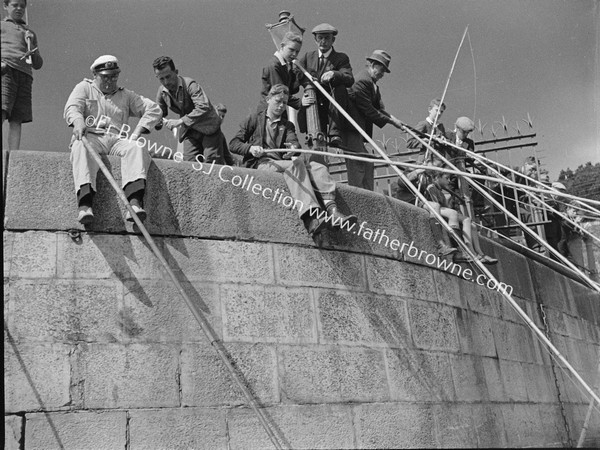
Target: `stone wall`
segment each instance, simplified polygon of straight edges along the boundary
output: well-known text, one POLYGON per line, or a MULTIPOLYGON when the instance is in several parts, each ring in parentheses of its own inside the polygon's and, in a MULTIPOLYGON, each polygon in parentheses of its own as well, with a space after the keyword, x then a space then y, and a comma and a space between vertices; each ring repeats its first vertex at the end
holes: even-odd
MULTIPOLYGON (((205 315, 266 414, 270 425, 286 448, 564 446, 578 439, 589 400, 551 360, 548 353, 502 295, 351 233, 330 231, 317 243, 308 237, 295 213, 218 177, 219 165, 209 174, 194 170, 193 164, 156 161, 151 170, 147 205, 150 230, 189 297, 205 315)), ((101 176, 95 210, 97 220, 86 231, 77 224, 68 154, 12 152, 9 168, 4 243, 5 449, 90 449, 273 448, 257 419, 144 239, 123 220, 123 209, 101 176)), ((551 340, 590 385, 597 383, 600 352, 600 296, 574 280, 487 240, 485 249, 502 261, 492 269, 500 281, 513 286, 515 299, 541 329, 548 327, 551 340)), ((396 200, 349 187, 340 187, 338 203, 390 237, 433 253, 434 247, 425 212, 396 200)), ((238 168, 222 172, 223 178, 252 176, 264 187, 284 189, 282 177, 238 168)), ((589 446, 600 444, 600 414, 594 410, 587 434, 589 446)), ((119 173, 119 159, 109 158, 113 173, 119 173)))

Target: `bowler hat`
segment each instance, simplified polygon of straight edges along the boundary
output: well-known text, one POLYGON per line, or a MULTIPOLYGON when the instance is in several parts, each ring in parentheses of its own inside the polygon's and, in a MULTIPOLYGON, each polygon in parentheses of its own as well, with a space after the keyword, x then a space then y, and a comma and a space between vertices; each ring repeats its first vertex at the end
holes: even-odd
POLYGON ((109 55, 103 55, 96 59, 90 67, 91 71, 100 74, 110 74, 119 73, 120 69, 118 66, 118 60, 115 56, 109 55))
POLYGON ((391 60, 391 56, 385 51, 381 50, 374 50, 371 56, 366 58, 368 61, 372 61, 377 62, 383 65, 384 67, 385 72, 390 73, 389 66, 391 60))
POLYGON ((334 27, 331 25, 327 23, 323 23, 314 27, 312 31, 312 34, 329 33, 333 34, 335 37, 338 33, 338 30, 334 27))
POLYGON ((471 132, 474 128, 474 124, 473 122, 470 118, 462 116, 464 117, 459 117, 456 121, 455 126, 460 129, 466 132, 471 132))

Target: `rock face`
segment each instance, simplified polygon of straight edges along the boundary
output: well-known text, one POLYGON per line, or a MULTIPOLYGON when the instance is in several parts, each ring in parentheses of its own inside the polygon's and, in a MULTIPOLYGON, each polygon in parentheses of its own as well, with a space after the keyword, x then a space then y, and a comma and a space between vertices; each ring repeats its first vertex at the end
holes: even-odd
MULTIPOLYGON (((264 410, 269 425, 284 448, 322 448, 564 446, 578 439, 590 400, 549 357, 549 353, 499 292, 438 268, 426 258, 436 251, 425 211, 380 195, 341 185, 337 198, 342 210, 358 215, 362 230, 327 232, 319 243, 309 238, 297 214, 263 193, 286 190, 282 176, 237 168, 206 167, 158 160, 151 168, 147 196, 148 228, 186 293, 220 338, 236 368, 264 410)), ((124 210, 101 174, 94 209, 97 220, 85 231, 77 222, 69 158, 67 154, 21 151, 10 154, 4 237, 5 449, 93 449, 270 448, 274 446, 143 237, 123 220, 124 210)), ((487 240, 485 250, 502 261, 491 270, 499 281, 513 288, 513 297, 590 385, 597 384, 600 352, 600 296, 572 279, 487 240)), ((594 409, 587 431, 587 446, 600 444, 600 413, 594 409)), ((120 160, 106 159, 118 179, 120 160)))

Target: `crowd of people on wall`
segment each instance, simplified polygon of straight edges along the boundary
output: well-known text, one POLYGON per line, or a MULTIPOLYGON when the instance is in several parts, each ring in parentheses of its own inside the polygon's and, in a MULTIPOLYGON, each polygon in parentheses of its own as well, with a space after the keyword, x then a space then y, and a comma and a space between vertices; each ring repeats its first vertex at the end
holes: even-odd
MULTIPOLYGON (((133 210, 141 220, 145 220, 144 196, 152 155, 137 141, 144 135, 164 127, 173 131, 183 148, 181 160, 231 165, 242 162, 246 167, 282 173, 292 196, 302 207, 297 210, 311 236, 317 235, 330 223, 356 222, 356 216, 342 213, 336 203, 336 183, 325 165, 308 155, 295 152, 300 146, 295 125, 288 118, 287 107, 297 110, 299 132, 307 133, 307 113, 316 111, 320 129, 326 137, 326 145, 348 154, 364 155, 369 153, 363 135, 314 84, 315 79, 367 135, 372 137, 374 128, 389 125, 404 131, 406 125, 385 109, 378 81, 391 71, 391 54, 377 48, 367 57, 364 67, 354 75, 348 55, 333 48, 339 33, 335 26, 322 22, 311 30, 315 48, 299 56, 305 40, 300 32, 289 31, 284 35, 277 50, 262 70, 260 94, 255 111, 244 120, 235 136, 228 142, 220 128, 228 108, 221 104, 213 105, 207 93, 195 79, 180 74, 173 59, 167 56, 156 57, 151 66, 160 85, 154 101, 119 85, 120 61, 113 55, 101 55, 90 66, 91 78, 85 78, 74 87, 64 107, 64 117, 68 126, 73 129, 70 147, 79 223, 88 224, 94 220, 93 203, 98 165, 88 152, 88 147, 98 153, 120 156, 123 188, 133 210), (140 118, 133 132, 128 125, 129 117, 140 118), (326 211, 326 216, 314 212, 326 211)), ((31 95, 32 69, 40 69, 43 63, 36 36, 24 21, 26 0, 3 0, 7 16, 2 22, 2 122, 9 121, 8 149, 19 149, 22 124, 32 121, 31 95)), ((419 184, 430 206, 443 216, 481 262, 492 265, 498 261, 481 252, 476 228, 460 204, 468 194, 466 185, 445 173, 418 169, 406 174, 409 180, 419 184)), ((469 134, 474 128, 473 120, 466 117, 457 118, 453 130, 447 131, 439 120, 447 107, 439 98, 430 101, 427 116, 413 128, 417 135, 437 137, 432 143, 434 153, 414 137, 408 140, 407 148, 420 150, 419 164, 444 168, 447 160, 461 170, 465 169, 465 155, 456 148, 475 149, 469 134)), ((374 164, 368 161, 346 160, 348 184, 363 189, 374 190, 374 164)), ((457 242, 450 239, 432 214, 430 222, 441 256, 454 255, 455 261, 470 261, 469 257, 459 252, 457 242)), ((549 229, 553 245, 564 250, 566 228, 549 229)), ((399 180, 396 197, 413 202, 414 195, 399 180)), ((134 221, 128 211, 126 220, 134 221)))

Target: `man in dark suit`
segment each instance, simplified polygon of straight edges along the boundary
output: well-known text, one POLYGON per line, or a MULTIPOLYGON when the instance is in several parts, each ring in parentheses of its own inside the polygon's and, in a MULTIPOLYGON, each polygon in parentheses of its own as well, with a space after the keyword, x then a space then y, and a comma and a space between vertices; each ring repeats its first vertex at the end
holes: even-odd
MULTIPOLYGON (((162 111, 163 117, 167 116, 169 110, 179 114, 180 118, 163 121, 168 129, 178 128, 179 142, 183 142, 183 160, 224 164, 220 124, 221 126, 221 119, 201 86, 191 78, 179 76, 173 61, 170 57, 165 56, 154 59, 153 66, 155 75, 161 84, 156 96, 156 100, 162 111)), ((154 128, 158 129, 162 128, 162 121, 154 128)))
MULTIPOLYGON (((391 60, 390 54, 382 50, 375 50, 370 57, 366 58, 368 62, 365 68, 356 75, 354 83, 349 91, 351 115, 360 127, 372 138, 374 124, 381 128, 388 123, 402 130, 403 126, 399 120, 385 110, 377 83, 386 73, 390 73, 389 65, 391 60)), ((370 190, 374 189, 374 168, 372 163, 347 160, 348 181, 350 185, 370 190)), ((362 135, 353 129, 346 133, 345 140, 349 153, 365 153, 362 135)))
MULTIPOLYGON (((312 31, 319 50, 307 52, 300 60, 301 65, 323 86, 345 110, 348 106, 348 96, 347 89, 353 85, 354 79, 349 58, 346 54, 337 52, 333 47, 338 31, 335 27, 326 23, 315 26, 312 31)), ((316 89, 316 102, 318 106, 319 119, 321 131, 328 134, 330 145, 337 147, 343 144, 341 131, 345 120, 336 107, 330 104, 329 100, 322 94, 320 90, 316 89)), ((306 96, 302 98, 302 107, 299 114, 299 124, 301 132, 306 132, 306 107, 314 103, 315 99, 308 100, 306 96)), ((310 83, 305 76, 299 82, 305 87, 310 83)))
POLYGON ((325 208, 331 224, 343 227, 347 222, 351 223, 356 222, 356 216, 346 216, 340 213, 335 202, 336 184, 325 166, 315 161, 305 162, 305 158, 293 157, 293 152, 271 151, 269 149, 282 149, 287 143, 292 149, 300 147, 295 131, 295 126, 283 116, 287 103, 289 92, 286 86, 278 84, 271 88, 267 96, 267 109, 252 114, 245 119, 239 131, 229 144, 231 151, 242 156, 247 167, 282 173, 290 191, 291 201, 286 205, 287 196, 281 201, 283 194, 277 190, 273 196, 270 188, 262 190, 262 195, 266 198, 296 209, 310 234, 315 235, 321 232, 327 224, 321 208, 325 208))
POLYGON ((262 80, 261 101, 259 104, 259 110, 266 108, 266 98, 271 88, 277 84, 281 84, 287 87, 289 91, 287 104, 298 111, 301 103, 299 98, 292 96, 299 92, 299 82, 300 74, 298 69, 293 65, 292 61, 298 57, 302 44, 302 36, 292 32, 287 32, 284 36, 279 48, 270 60, 267 66, 262 69, 262 80))

